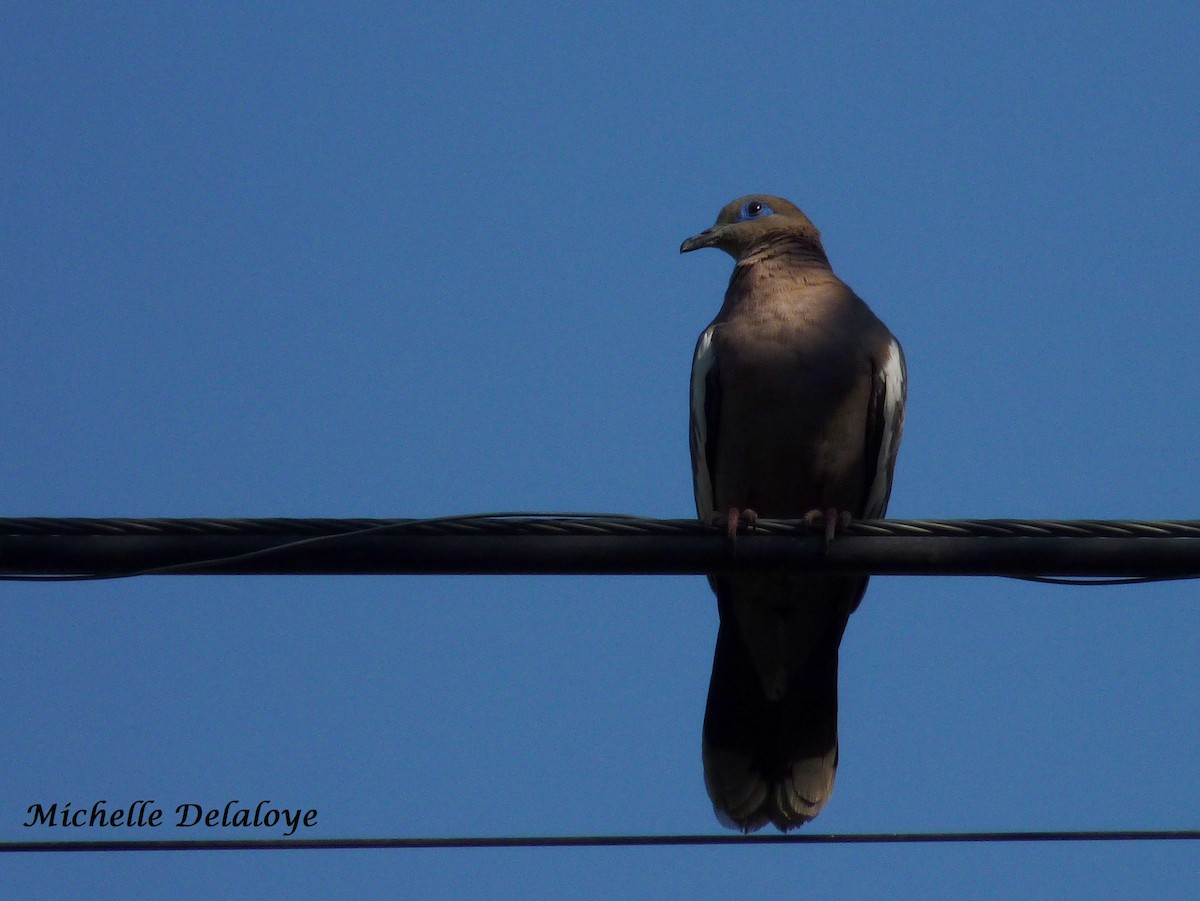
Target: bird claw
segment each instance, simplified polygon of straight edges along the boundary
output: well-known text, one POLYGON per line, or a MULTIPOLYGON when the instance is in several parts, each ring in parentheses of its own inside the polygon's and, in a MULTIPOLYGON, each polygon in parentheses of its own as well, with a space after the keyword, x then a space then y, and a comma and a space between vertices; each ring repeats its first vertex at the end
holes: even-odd
POLYGON ((753 509, 739 509, 735 507, 731 507, 726 514, 714 514, 709 521, 709 525, 715 527, 724 526, 727 536, 731 541, 735 540, 740 527, 743 525, 752 530, 759 516, 753 509))
POLYGON ((839 530, 844 530, 852 520, 852 515, 847 511, 839 511, 833 507, 823 510, 815 508, 804 515, 803 520, 809 527, 823 525, 825 546, 827 547, 831 544, 839 530))

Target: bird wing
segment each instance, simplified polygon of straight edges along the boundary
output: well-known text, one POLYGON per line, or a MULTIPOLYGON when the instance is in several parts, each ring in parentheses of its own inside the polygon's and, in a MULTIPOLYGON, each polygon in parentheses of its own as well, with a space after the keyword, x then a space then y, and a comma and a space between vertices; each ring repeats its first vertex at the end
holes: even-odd
POLYGON ((893 475, 903 428, 906 397, 906 365, 901 347, 895 337, 890 337, 887 348, 873 364, 872 388, 869 400, 864 459, 866 475, 867 492, 860 516, 869 519, 881 517, 885 514, 890 496, 893 475))
POLYGON ((716 444, 719 433, 720 404, 719 373, 713 339, 715 325, 711 325, 701 333, 696 345, 691 372, 690 417, 690 443, 693 471, 695 501, 698 515, 703 519, 715 513, 713 463, 716 459, 716 444))

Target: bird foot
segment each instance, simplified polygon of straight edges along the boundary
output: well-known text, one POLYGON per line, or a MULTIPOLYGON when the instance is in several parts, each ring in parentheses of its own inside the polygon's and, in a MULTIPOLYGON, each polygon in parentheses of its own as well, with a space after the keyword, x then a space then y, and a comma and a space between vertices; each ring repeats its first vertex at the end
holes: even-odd
POLYGON ((759 516, 753 509, 739 509, 735 507, 731 507, 726 514, 714 514, 709 521, 709 525, 715 527, 724 526, 728 537, 731 541, 735 540, 740 527, 743 525, 752 530, 759 516))
POLYGON ((852 520, 851 514, 847 511, 839 511, 833 507, 823 510, 815 508, 804 515, 803 520, 809 526, 823 525, 824 531, 824 539, 826 547, 831 544, 838 531, 846 528, 852 520))

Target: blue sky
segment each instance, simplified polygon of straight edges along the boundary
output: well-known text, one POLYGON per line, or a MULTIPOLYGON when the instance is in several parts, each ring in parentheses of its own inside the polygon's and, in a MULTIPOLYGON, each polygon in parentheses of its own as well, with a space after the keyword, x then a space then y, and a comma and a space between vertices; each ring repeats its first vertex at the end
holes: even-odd
MULTIPOLYGON (((0 15, 0 314, 4 326, 1 514, 15 516, 425 516, 498 510, 589 510, 678 518, 693 512, 686 438, 688 368, 694 339, 718 307, 731 263, 717 252, 680 258, 676 248, 736 195, 763 190, 795 200, 821 228, 834 266, 904 342, 910 373, 908 421, 890 512, 893 517, 1194 518, 1200 195, 1200 12, 1194 4, 911 6, 686 4, 336 5, 8 4, 0 15)), ((260 800, 320 810, 311 837, 718 832, 700 777, 699 734, 717 613, 703 578, 162 577, 100 584, 5 585, 0 643, 0 840, 65 837, 21 827, 28 804, 156 799, 162 807, 260 800)), ((1200 630, 1193 583, 1075 590, 993 579, 876 578, 842 647, 840 779, 816 832, 1196 827, 1200 801, 1200 630)), ((1200 849, 1159 844, 1113 845, 5 856, 0 873, 13 897, 128 896, 170 886, 180 898, 256 892, 303 897, 881 897, 1193 897, 1200 849)))

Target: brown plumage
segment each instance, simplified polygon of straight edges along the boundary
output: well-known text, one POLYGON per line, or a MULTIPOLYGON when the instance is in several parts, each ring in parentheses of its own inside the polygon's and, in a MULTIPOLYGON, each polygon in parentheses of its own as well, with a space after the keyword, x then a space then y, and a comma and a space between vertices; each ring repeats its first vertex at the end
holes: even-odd
MULTIPOLYGON (((735 518, 745 510, 764 517, 797 518, 812 514, 833 524, 839 514, 871 518, 885 513, 901 433, 906 389, 903 354, 897 341, 860 298, 832 272, 817 230, 803 212, 783 198, 752 194, 724 206, 713 227, 683 242, 681 252, 717 246, 736 260, 722 308, 698 341, 692 369, 691 444, 697 513, 705 520, 735 518)), ((720 822, 750 832, 770 822, 785 831, 814 818, 831 795, 837 764, 837 660, 842 631, 865 590, 867 578, 764 572, 713 577, 720 619, 704 725, 704 779, 720 822)))

